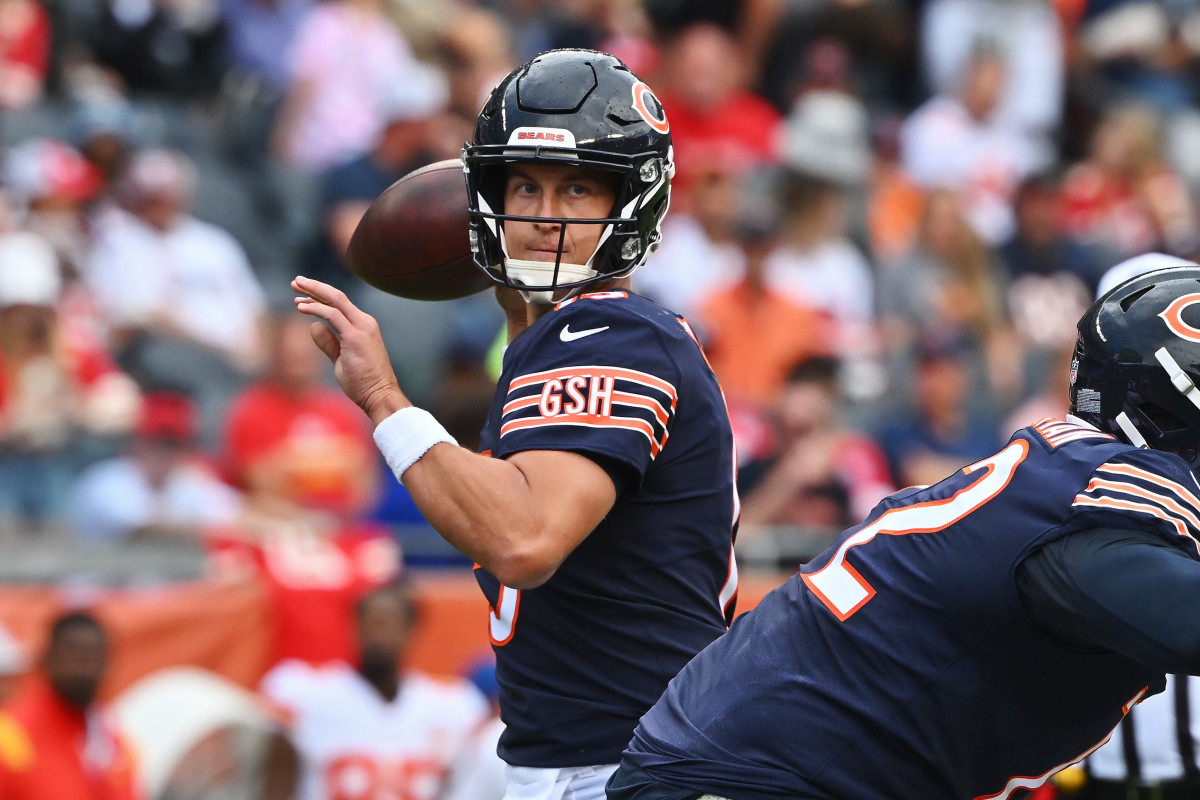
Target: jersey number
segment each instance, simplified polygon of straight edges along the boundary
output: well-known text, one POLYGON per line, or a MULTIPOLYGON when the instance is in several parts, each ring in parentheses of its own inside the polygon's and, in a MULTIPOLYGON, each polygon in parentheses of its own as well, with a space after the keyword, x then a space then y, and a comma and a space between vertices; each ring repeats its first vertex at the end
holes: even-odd
POLYGON ((343 755, 328 764, 325 771, 325 784, 330 800, 431 800, 436 797, 445 776, 445 768, 430 758, 417 758, 393 760, 380 759, 365 755, 343 755))
POLYGON ((875 590, 845 559, 850 548, 868 543, 878 535, 901 535, 942 531, 977 510, 1002 492, 1028 453, 1029 443, 1019 439, 995 455, 965 468, 963 473, 977 476, 973 482, 947 499, 923 502, 889 510, 872 523, 845 540, 827 564, 814 572, 802 575, 804 582, 839 620, 845 621, 867 603, 875 595, 875 590))

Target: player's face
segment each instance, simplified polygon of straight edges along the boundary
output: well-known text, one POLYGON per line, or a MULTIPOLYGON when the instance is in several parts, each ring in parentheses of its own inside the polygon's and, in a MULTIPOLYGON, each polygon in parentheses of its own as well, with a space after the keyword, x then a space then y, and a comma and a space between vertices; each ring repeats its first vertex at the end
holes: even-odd
MULTIPOLYGON (((516 164, 510 166, 505 191, 505 213, 514 215, 572 219, 609 217, 616 198, 616 178, 602 171, 566 165, 516 164)), ((559 240, 562 234, 562 263, 585 264, 596 250, 605 226, 598 224, 567 225, 564 236, 557 222, 520 222, 508 221, 504 224, 509 258, 529 261, 552 262, 558 260, 559 240)))
POLYGON ((394 593, 380 592, 369 596, 362 602, 358 622, 358 634, 361 659, 374 665, 376 662, 394 667, 410 637, 411 631, 411 612, 394 593))
POLYGON ((78 708, 86 708, 91 704, 96 695, 106 670, 108 650, 106 638, 102 632, 91 627, 77 626, 65 629, 46 655, 44 665, 47 678, 61 698, 78 708))

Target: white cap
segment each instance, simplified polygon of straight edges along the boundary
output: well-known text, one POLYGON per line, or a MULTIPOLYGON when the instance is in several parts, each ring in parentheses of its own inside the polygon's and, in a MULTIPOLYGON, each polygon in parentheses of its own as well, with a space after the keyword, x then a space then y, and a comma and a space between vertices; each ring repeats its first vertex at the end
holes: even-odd
POLYGON ((841 184, 859 184, 869 176, 873 160, 868 128, 868 114, 864 105, 851 95, 838 91, 816 90, 805 93, 798 99, 788 115, 783 128, 781 152, 784 163, 796 171, 841 184))
POLYGON ((0 307, 20 305, 52 306, 57 302, 61 289, 62 281, 57 258, 51 246, 42 237, 30 232, 16 231, 0 234, 0 307))
POLYGON ((1102 296, 1114 287, 1137 276, 1151 271, 1170 267, 1189 266, 1196 266, 1196 264, 1185 259, 1160 253, 1147 253, 1123 261, 1110 268, 1101 278, 1098 284, 1097 297, 1102 296))

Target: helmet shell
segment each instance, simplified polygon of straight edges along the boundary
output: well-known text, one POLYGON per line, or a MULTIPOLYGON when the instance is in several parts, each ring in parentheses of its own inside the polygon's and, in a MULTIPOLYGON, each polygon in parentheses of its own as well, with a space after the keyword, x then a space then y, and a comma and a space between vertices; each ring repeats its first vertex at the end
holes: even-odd
POLYGON ((1194 468, 1200 465, 1200 409, 1187 395, 1186 381, 1172 377, 1163 361, 1166 355, 1194 385, 1200 385, 1200 266, 1186 265, 1152 271, 1123 282, 1106 293, 1082 316, 1078 324, 1078 337, 1073 357, 1069 387, 1070 413, 1125 441, 1131 440, 1116 420, 1124 413, 1150 448, 1179 454, 1194 468))

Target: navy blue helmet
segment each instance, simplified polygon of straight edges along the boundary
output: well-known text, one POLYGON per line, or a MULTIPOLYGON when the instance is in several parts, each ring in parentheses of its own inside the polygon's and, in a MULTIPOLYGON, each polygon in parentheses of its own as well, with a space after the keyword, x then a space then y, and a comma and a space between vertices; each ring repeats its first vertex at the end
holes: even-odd
POLYGON ((1078 338, 1073 357, 1069 393, 1071 413, 1132 445, 1179 454, 1195 470, 1200 464, 1200 265, 1184 264, 1141 274, 1110 289, 1083 315, 1078 324, 1078 338))
POLYGON ((583 48, 545 52, 509 74, 495 87, 478 117, 473 136, 462 152, 468 188, 472 248, 476 265, 497 283, 530 292, 551 293, 628 275, 644 262, 661 238, 660 224, 667 210, 674 167, 669 127, 663 107, 651 90, 619 58, 583 48), (550 222, 605 225, 598 247, 585 264, 563 263, 561 249, 554 263, 510 260, 505 244, 504 221, 532 219, 504 214, 503 201, 507 164, 528 163, 580 165, 613 173, 617 185, 616 200, 608 218, 585 220, 551 219, 550 222))

